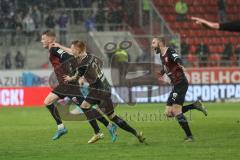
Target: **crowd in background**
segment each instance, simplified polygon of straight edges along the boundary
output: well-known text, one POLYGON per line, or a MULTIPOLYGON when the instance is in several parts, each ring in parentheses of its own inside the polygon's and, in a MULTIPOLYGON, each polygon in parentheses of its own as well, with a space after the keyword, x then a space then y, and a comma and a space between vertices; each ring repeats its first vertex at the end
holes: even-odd
MULTIPOLYGON (((113 1, 107 0, 23 0, 0 0, 0 46, 4 46, 7 42, 11 46, 18 46, 24 44, 30 44, 31 42, 40 40, 40 34, 43 28, 55 29, 57 28, 59 32, 59 40, 61 44, 66 44, 66 39, 68 32, 68 28, 70 24, 75 25, 81 24, 85 27, 86 31, 90 31, 94 30, 101 31, 110 30, 114 31, 123 29, 125 22, 131 27, 135 27, 138 25, 137 18, 135 13, 138 9, 137 0, 117 0, 113 1), (81 8, 85 10, 88 9, 90 10, 85 18, 79 10, 81 8), (72 18, 66 10, 71 7, 73 17, 72 18), (107 23, 109 25, 106 30, 107 23)), ((184 21, 186 20, 185 16, 188 11, 188 5, 184 0, 180 0, 175 4, 176 18, 177 21, 184 21)), ((196 55, 199 57, 200 63, 205 61, 212 55, 209 52, 208 45, 200 42, 196 50, 196 55)), ((222 54, 226 61, 230 59, 228 58, 234 53, 240 56, 240 46, 234 48, 230 42, 224 46, 225 48, 222 54)), ((226 9, 225 0, 218 0, 219 14, 220 21, 224 22, 227 20, 225 11, 226 9)), ((147 23, 146 19, 149 19, 149 12, 150 8, 148 0, 143 0, 143 22, 147 23)), ((15 59, 15 68, 21 68, 24 66, 24 56, 19 50, 15 59)), ((7 70, 13 67, 13 66, 9 59, 11 59, 12 55, 8 50, 2 63, 7 70)), ((186 56, 189 51, 189 45, 184 41, 181 42, 181 52, 183 56, 186 56)), ((148 48, 141 57, 138 58, 138 61, 145 60, 149 53, 145 53, 149 51, 148 48)))
POLYGON ((87 31, 96 30, 100 31, 104 31, 106 23, 110 24, 108 30, 116 30, 122 28, 123 21, 126 17, 131 16, 132 8, 128 7, 128 12, 126 12, 126 7, 123 8, 122 6, 127 6, 125 0, 117 0, 113 2, 105 0, 38 0, 0 0, 0 45, 4 45, 6 39, 9 39, 9 44, 13 46, 14 45, 19 45, 24 42, 22 38, 25 38, 29 44, 32 40, 39 40, 40 32, 42 28, 58 29, 60 37, 60 42, 64 44, 66 43, 66 37, 68 26, 70 22, 70 14, 71 14, 73 20, 72 24, 78 25, 83 23, 87 31), (86 14, 88 15, 84 17, 83 11, 89 9, 86 14), (73 11, 71 13, 67 12, 69 8, 73 11), (123 13, 129 13, 128 15, 123 13))
POLYGON ((2 66, 3 65, 5 69, 13 69, 11 68, 19 69, 23 69, 25 65, 25 59, 22 53, 20 52, 22 51, 17 51, 16 55, 13 57, 12 58, 12 54, 11 52, 7 52, 2 62, 2 66))

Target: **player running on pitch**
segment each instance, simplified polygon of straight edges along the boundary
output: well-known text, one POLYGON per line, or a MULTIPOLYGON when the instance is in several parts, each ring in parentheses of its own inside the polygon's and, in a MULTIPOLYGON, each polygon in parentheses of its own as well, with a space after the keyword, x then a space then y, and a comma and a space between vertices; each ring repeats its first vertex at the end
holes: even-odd
POLYGON ((139 133, 134 129, 125 121, 121 118, 114 114, 114 108, 113 103, 111 97, 111 87, 109 83, 105 77, 101 69, 102 62, 96 57, 92 55, 86 53, 86 46, 84 42, 77 40, 72 42, 71 48, 67 48, 59 44, 55 43, 56 46, 66 51, 67 51, 71 50, 75 57, 77 66, 76 67, 76 75, 71 77, 66 75, 65 79, 66 81, 70 81, 74 79, 79 79, 80 77, 80 81, 84 81, 84 78, 89 84, 89 92, 87 96, 80 106, 82 109, 86 110, 90 110, 92 105, 96 105, 97 104, 102 110, 109 118, 109 119, 115 123, 122 129, 128 132, 129 132, 138 138, 139 142, 143 143, 146 140, 143 136, 142 132, 139 133))
MULTIPOLYGON (((69 85, 64 82, 63 75, 66 74, 64 69, 61 65, 65 62, 71 59, 73 56, 68 53, 57 47, 53 47, 52 45, 56 40, 56 36, 54 32, 49 30, 42 33, 42 37, 41 41, 43 45, 43 47, 49 50, 50 56, 49 54, 49 59, 54 69, 58 82, 58 84, 49 95, 45 98, 44 103, 49 110, 51 114, 55 120, 58 126, 58 128, 52 139, 55 140, 59 138, 63 135, 67 133, 67 130, 63 124, 61 118, 57 109, 54 103, 61 98, 63 98, 66 96, 70 96, 70 98, 73 94, 74 96, 78 95, 78 99, 81 104, 84 99, 84 98, 81 94, 79 87, 69 85)), ((97 123, 95 119, 97 118, 98 120, 106 126, 111 133, 113 141, 117 140, 116 139, 116 135, 115 134, 116 130, 116 126, 108 122, 100 113, 95 110, 91 111, 96 115, 93 120, 89 118, 87 113, 85 113, 85 114, 88 119, 90 124, 94 130, 95 134, 90 140, 89 143, 93 143, 102 138, 103 138, 103 134, 101 133, 97 123)))
POLYGON ((160 73, 160 76, 163 76, 165 74, 169 77, 173 86, 173 88, 168 98, 165 113, 167 117, 175 117, 184 131, 186 135, 185 141, 193 141, 193 136, 188 124, 188 122, 186 118, 183 113, 193 109, 196 109, 202 112, 207 116, 207 112, 200 101, 198 101, 192 104, 185 106, 183 106, 183 105, 188 87, 188 81, 185 75, 183 66, 182 65, 182 61, 179 56, 174 49, 170 48, 166 46, 166 43, 164 38, 154 38, 152 41, 152 47, 156 52, 157 55, 158 53, 162 62, 163 68, 160 73))

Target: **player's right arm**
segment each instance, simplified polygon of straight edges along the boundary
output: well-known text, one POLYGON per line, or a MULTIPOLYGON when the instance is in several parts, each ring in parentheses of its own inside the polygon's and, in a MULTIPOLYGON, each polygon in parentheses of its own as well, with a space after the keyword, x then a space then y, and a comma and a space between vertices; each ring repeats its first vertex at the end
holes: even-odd
POLYGON ((239 32, 240 32, 240 21, 236 21, 221 23, 215 22, 211 22, 201 18, 195 17, 191 17, 191 19, 195 21, 198 24, 200 24, 208 28, 220 30, 224 31, 239 32))
POLYGON ((231 21, 233 22, 220 23, 220 27, 219 30, 225 31, 240 32, 240 21, 231 21))
POLYGON ((205 19, 204 19, 197 17, 191 17, 192 20, 196 22, 194 23, 200 24, 208 28, 214 29, 218 29, 216 30, 220 29, 220 24, 216 22, 212 22, 205 19))
POLYGON ((64 75, 63 78, 65 82, 69 82, 77 80, 78 76, 78 72, 76 72, 74 76, 64 75))
POLYGON ((57 47, 72 55, 73 55, 72 52, 71 48, 66 47, 58 43, 54 42, 53 44, 52 42, 52 47, 57 47))

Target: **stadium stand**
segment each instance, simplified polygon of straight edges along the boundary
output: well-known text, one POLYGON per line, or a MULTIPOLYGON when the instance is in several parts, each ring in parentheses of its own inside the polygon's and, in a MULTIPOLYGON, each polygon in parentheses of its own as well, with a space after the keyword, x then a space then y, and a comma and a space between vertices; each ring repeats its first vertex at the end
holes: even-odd
MULTIPOLYGON (((9 52, 16 53, 19 49, 25 57, 26 68, 31 68, 36 69, 40 67, 48 67, 46 54, 38 54, 46 51, 41 48, 39 41, 39 35, 42 30, 53 27, 59 31, 64 22, 64 17, 60 20, 61 14, 66 13, 68 21, 66 25, 67 34, 65 38, 59 40, 65 42, 76 38, 85 39, 89 36, 87 31, 130 31, 134 36, 139 36, 136 40, 142 50, 149 48, 151 35, 168 34, 172 31, 181 36, 181 41, 186 42, 189 48, 183 57, 189 66, 198 66, 203 64, 205 66, 232 65, 236 65, 240 62, 237 50, 237 46, 240 42, 239 34, 235 33, 207 30, 189 21, 189 16, 197 16, 215 21, 220 19, 219 15, 218 5, 216 1, 200 0, 202 1, 185 0, 188 6, 188 11, 186 15, 187 20, 183 21, 176 21, 175 3, 179 0, 153 0, 154 7, 159 13, 154 17, 164 17, 163 22, 158 19, 153 19, 151 34, 149 27, 149 11, 143 10, 142 13, 143 20, 140 15, 139 1, 133 0, 130 2, 118 0, 119 1, 103 0, 95 1, 91 0, 87 1, 81 0, 71 0, 37 1, 30 0, 26 1, 14 0, 2 0, 0 3, 1 8, 0 15, 0 45, 1 53, 0 58, 3 60, 6 53, 9 52), (221 63, 209 63, 197 54, 197 46, 201 43, 208 45, 208 54, 206 58, 217 61, 221 59, 221 63), (226 52, 226 43, 231 43, 232 47, 232 51, 226 52), (56 19, 51 22, 47 19, 52 16, 56 19), (165 20, 167 22, 164 26, 163 34, 161 28, 165 20), (150 37, 140 37, 147 34, 150 37), (227 58, 231 56, 233 58, 227 58), (205 62, 199 62, 203 60, 205 62)), ((226 20, 235 20, 239 19, 240 0, 228 0, 226 3, 226 20)), ((4 62, 2 62, 1 68, 4 68, 4 62)), ((12 59, 16 56, 13 54, 12 59)))
MULTIPOLYGON (((202 1, 189 0, 185 0, 189 8, 187 14, 188 20, 182 22, 176 21, 175 5, 178 0, 152 0, 160 12, 173 30, 181 35, 181 38, 188 43, 190 47, 189 54, 186 58, 191 62, 194 60, 198 59, 198 55, 195 54, 196 50, 196 46, 201 42, 209 46, 209 59, 216 61, 222 60, 222 63, 210 63, 204 64, 209 66, 224 65, 237 65, 237 59, 235 54, 233 50, 231 51, 231 55, 227 55, 234 58, 227 59, 227 57, 224 57, 224 44, 230 42, 233 46, 234 49, 240 41, 239 34, 235 33, 226 32, 211 30, 206 30, 200 26, 193 23, 189 20, 190 16, 195 16, 205 18, 211 21, 219 21, 218 10, 218 6, 217 1, 201 0, 202 1)), ((238 0, 230 0, 226 2, 226 10, 227 20, 239 20, 239 15, 240 1, 238 0)))

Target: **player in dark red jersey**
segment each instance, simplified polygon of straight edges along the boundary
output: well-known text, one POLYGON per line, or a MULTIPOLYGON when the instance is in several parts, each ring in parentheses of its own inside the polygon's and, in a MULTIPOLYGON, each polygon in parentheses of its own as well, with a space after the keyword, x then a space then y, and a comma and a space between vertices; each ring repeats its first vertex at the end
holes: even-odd
MULTIPOLYGON (((139 133, 134 129, 125 121, 114 113, 114 105, 111 98, 111 87, 108 81, 105 77, 103 72, 101 68, 102 64, 102 61, 96 57, 90 54, 86 54, 86 46, 84 42, 76 40, 72 42, 71 49, 72 50, 75 57, 77 63, 76 70, 76 75, 74 76, 66 76, 65 79, 66 81, 70 81, 74 79, 79 79, 79 77, 82 82, 84 78, 89 84, 89 92, 85 99, 81 104, 80 106, 83 110, 87 111, 90 110, 92 105, 96 105, 97 104, 102 110, 109 118, 109 119, 115 123, 122 129, 132 134, 138 138, 139 142, 143 143, 145 139, 143 136, 142 132, 139 133)), ((55 45, 59 47, 64 50, 69 50, 69 48, 67 48, 56 43, 55 45)))
MULTIPOLYGON (((52 46, 52 43, 54 43, 56 39, 56 36, 54 32, 50 31, 47 31, 43 32, 41 41, 43 45, 43 47, 48 49, 50 54, 49 59, 54 69, 55 74, 58 82, 56 86, 55 85, 53 91, 49 93, 49 95, 45 98, 44 103, 49 110, 56 122, 58 126, 58 130, 57 131, 53 137, 53 141, 59 138, 63 135, 67 133, 67 129, 64 126, 58 111, 54 104, 56 101, 67 96, 77 96, 80 104, 84 99, 84 98, 81 93, 79 88, 75 85, 69 85, 64 81, 63 77, 68 71, 68 66, 63 64, 69 64, 67 63, 63 63, 69 60, 70 61, 73 56, 61 49, 57 47, 52 46)), ((102 138, 103 133, 100 133, 100 130, 95 119, 97 119, 96 118, 106 126, 109 130, 112 136, 116 137, 115 133, 116 129, 116 125, 111 125, 100 113, 95 110, 93 110, 94 115, 95 115, 94 119, 89 119, 88 115, 89 114, 85 113, 90 123, 94 130, 96 137, 91 143, 92 143, 102 138)))
POLYGON ((192 141, 193 137, 186 118, 183 114, 184 113, 192 109, 196 109, 203 112, 206 116, 207 114, 206 109, 202 106, 202 102, 198 101, 192 104, 185 106, 183 106, 183 105, 188 87, 188 81, 185 75, 184 71, 184 67, 182 66, 182 62, 179 56, 174 49, 170 48, 166 46, 166 43, 164 38, 154 38, 152 41, 152 47, 156 52, 157 55, 158 53, 162 62, 163 68, 159 74, 162 76, 165 74, 169 77, 173 86, 173 88, 168 98, 165 112, 166 116, 171 117, 175 117, 178 121, 181 127, 182 127, 186 134, 186 141, 192 141))

